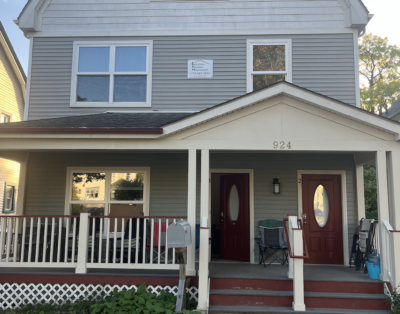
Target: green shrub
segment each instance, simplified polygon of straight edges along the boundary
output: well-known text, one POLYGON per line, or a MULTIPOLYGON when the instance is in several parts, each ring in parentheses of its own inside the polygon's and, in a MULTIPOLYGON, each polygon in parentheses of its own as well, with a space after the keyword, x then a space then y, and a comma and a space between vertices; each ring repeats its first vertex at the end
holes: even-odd
MULTIPOLYGON (((160 313, 171 314, 175 313, 176 296, 161 290, 159 296, 146 291, 148 286, 143 283, 139 286, 137 291, 133 290, 122 291, 120 292, 114 291, 112 296, 102 297, 95 297, 88 300, 80 300, 76 302, 67 302, 61 305, 41 304, 32 304, 23 306, 19 308, 6 311, 0 311, 0 314, 90 314, 156 314, 160 313)), ((195 301, 189 300, 190 295, 186 293, 186 302, 188 310, 183 310, 180 314, 200 314, 200 312, 193 312, 197 305, 195 301)))
POLYGON ((400 314, 400 284, 398 288, 398 289, 392 292, 391 291, 391 296, 388 301, 389 304, 391 304, 392 312, 392 313, 396 314, 400 314))

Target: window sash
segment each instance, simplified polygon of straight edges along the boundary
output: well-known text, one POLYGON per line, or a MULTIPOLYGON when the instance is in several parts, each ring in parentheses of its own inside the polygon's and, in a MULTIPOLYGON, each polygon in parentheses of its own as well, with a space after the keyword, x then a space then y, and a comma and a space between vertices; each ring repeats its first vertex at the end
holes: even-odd
POLYGON ((15 195, 15 186, 5 185, 4 196, 5 201, 4 202, 4 212, 12 212, 14 211, 15 195), (6 193, 7 187, 10 187, 11 189, 11 196, 9 197, 7 197, 6 193), (7 207, 7 203, 9 203, 9 207, 7 207))
POLYGON ((87 43, 77 42, 74 43, 74 54, 72 80, 71 97, 70 106, 73 107, 151 107, 152 74, 151 76, 152 67, 152 41, 138 41, 136 42, 114 42, 110 43, 98 42, 85 42, 87 43), (108 102, 83 102, 77 100, 78 80, 78 76, 94 76, 97 75, 106 75, 110 77, 109 84, 109 91, 108 102), (126 75, 135 76, 133 75, 142 76, 146 76, 146 101, 121 101, 123 102, 114 101, 115 76, 124 76, 126 75), (109 72, 79 72, 79 52, 80 48, 84 48, 87 47, 110 47, 109 72), (146 47, 146 72, 131 72, 133 71, 119 72, 115 72, 116 54, 116 47, 146 47))

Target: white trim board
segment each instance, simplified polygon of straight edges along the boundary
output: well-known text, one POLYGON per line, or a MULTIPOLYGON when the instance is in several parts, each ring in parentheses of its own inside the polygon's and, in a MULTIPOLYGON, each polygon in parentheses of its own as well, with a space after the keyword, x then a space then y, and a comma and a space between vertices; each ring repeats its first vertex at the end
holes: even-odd
POLYGON ((27 82, 26 86, 25 99, 24 112, 23 119, 24 121, 28 120, 29 106, 30 99, 31 79, 32 67, 33 47, 33 38, 29 38, 29 56, 28 65, 27 82))
POLYGON ((249 221, 250 225, 250 263, 255 264, 254 253, 254 240, 255 236, 254 221, 254 169, 218 169, 210 168, 209 175, 210 180, 209 189, 209 216, 208 218, 211 222, 211 176, 213 173, 234 174, 249 174, 249 213, 250 217, 249 221))
MULTIPOLYGON (((341 175, 341 186, 342 208, 342 218, 343 240, 343 256, 344 260, 343 263, 345 266, 349 266, 349 252, 348 237, 349 239, 348 232, 348 219, 347 200, 347 196, 346 191, 347 193, 346 180, 346 170, 297 170, 297 183, 301 179, 303 174, 320 175, 341 175)), ((302 211, 302 180, 298 185, 298 217, 301 217, 302 211)))

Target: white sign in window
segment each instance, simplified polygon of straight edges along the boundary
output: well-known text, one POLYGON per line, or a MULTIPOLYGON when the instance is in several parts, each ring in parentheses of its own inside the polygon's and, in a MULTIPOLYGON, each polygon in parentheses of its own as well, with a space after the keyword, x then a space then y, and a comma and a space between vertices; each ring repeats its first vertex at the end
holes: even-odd
POLYGON ((213 76, 213 60, 188 60, 188 78, 212 78, 213 76))

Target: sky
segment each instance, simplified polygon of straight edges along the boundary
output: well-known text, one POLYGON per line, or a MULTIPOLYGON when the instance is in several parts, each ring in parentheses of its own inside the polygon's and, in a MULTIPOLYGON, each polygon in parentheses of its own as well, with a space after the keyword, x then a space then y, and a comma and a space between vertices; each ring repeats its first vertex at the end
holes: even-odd
MULTIPOLYGON (((367 32, 372 32, 373 34, 388 38, 390 44, 396 45, 400 47, 399 14, 400 10, 400 0, 363 0, 363 1, 369 10, 374 16, 367 27, 367 32)), ((29 41, 25 38, 23 34, 14 23, 13 20, 17 18, 27 0, 0 0, 0 19, 9 37, 21 63, 25 71, 27 72, 29 51, 29 41)))

